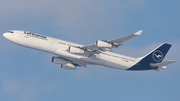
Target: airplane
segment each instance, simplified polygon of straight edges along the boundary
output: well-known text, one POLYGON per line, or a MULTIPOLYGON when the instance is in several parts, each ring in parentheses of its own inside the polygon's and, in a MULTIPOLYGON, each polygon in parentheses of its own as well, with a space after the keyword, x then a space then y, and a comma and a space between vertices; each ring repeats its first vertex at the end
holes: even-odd
POLYGON ((176 62, 175 60, 171 60, 162 62, 168 51, 172 45, 167 43, 164 43, 159 46, 146 55, 142 57, 138 58, 135 58, 119 54, 114 53, 110 50, 113 48, 117 48, 123 44, 126 41, 138 36, 142 33, 142 30, 139 31, 133 34, 123 37, 111 40, 98 40, 94 43, 96 44, 86 45, 82 45, 62 40, 35 33, 28 31, 14 30, 10 30, 10 31, 3 34, 4 37, 10 41, 19 45, 38 50, 43 51, 57 55, 52 57, 52 62, 56 64, 60 64, 60 67, 66 69, 75 70, 77 66, 82 67, 87 67, 87 65, 100 65, 116 69, 125 70, 155 70, 159 71, 161 69, 166 69, 166 65, 176 62))

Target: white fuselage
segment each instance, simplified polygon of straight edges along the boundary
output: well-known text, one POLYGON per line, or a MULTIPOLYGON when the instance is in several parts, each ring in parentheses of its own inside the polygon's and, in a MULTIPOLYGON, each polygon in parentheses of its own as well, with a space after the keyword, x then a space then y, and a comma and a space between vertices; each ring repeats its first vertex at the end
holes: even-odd
POLYGON ((42 35, 32 33, 30 34, 23 31, 13 31, 13 33, 8 32, 3 34, 7 39, 17 44, 27 47, 43 51, 55 54, 59 56, 60 57, 65 58, 72 61, 77 61, 83 64, 100 65, 117 69, 120 69, 125 70, 131 67, 140 61, 140 59, 130 57, 114 53, 108 51, 100 53, 101 54, 96 54, 95 58, 89 57, 90 53, 86 51, 84 54, 74 54, 67 51, 70 46, 74 46, 79 47, 84 46, 82 45, 73 43, 66 41, 61 40, 49 37, 42 35))

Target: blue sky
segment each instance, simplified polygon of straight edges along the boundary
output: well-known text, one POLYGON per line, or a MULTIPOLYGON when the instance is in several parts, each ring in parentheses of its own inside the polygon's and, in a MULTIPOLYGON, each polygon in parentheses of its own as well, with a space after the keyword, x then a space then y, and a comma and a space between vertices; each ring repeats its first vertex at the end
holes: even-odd
MULTIPOLYGON (((142 29, 143 31, 142 35, 124 43, 125 44, 118 49, 114 49, 114 52, 134 57, 140 57, 146 54, 158 46, 163 43, 170 43, 173 45, 169 52, 164 60, 175 60, 180 61, 179 57, 180 51, 180 36, 179 32, 180 24, 180 1, 176 0, 125 0, 37 0, 0 0, 0 33, 3 33, 13 29, 30 31, 41 34, 81 44, 86 45, 94 43, 97 40, 109 40, 131 34, 142 29)), ((154 71, 128 71, 118 70, 100 66, 93 66, 89 65, 87 68, 79 67, 75 71, 62 69, 59 65, 51 63, 52 54, 47 53, 19 46, 7 40, 1 35, 0 38, 0 59, 1 63, 0 70, 0 101, 54 101, 61 100, 66 101, 70 100, 77 101, 114 101, 121 100, 130 101, 134 100, 139 101, 179 101, 180 99, 180 79, 179 81, 180 71, 179 62, 169 65, 166 70, 162 70, 158 72, 154 71)))

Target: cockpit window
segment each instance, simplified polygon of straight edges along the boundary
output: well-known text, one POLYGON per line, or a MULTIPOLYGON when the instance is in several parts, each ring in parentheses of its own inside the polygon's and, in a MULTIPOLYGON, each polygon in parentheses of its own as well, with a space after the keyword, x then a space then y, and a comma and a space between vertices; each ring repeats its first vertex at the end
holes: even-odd
POLYGON ((9 31, 9 33, 15 33, 13 31, 9 31))

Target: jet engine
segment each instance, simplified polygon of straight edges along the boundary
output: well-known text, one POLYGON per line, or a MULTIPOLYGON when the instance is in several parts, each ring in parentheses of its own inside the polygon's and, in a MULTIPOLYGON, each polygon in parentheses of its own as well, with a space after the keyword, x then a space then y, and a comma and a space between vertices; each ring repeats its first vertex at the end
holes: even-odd
POLYGON ((101 47, 108 48, 112 48, 112 44, 109 43, 104 41, 99 40, 97 41, 96 42, 96 46, 101 47))
POLYGON ((69 62, 59 57, 52 57, 52 62, 58 64, 67 64, 69 62))
POLYGON ((76 66, 72 65, 74 64, 68 63, 66 64, 61 64, 61 68, 73 70, 77 69, 76 68, 76 66))
POLYGON ((80 54, 84 54, 84 50, 83 50, 79 48, 73 47, 69 47, 69 52, 71 53, 75 53, 75 54, 79 53, 80 54))

